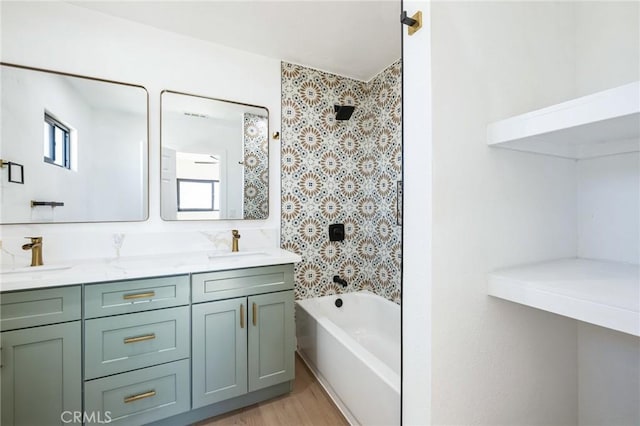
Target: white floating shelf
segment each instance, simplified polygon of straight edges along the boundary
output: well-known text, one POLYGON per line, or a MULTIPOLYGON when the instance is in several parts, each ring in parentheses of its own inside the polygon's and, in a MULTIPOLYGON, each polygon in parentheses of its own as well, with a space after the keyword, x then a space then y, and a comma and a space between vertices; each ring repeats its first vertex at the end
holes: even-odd
POLYGON ((488 293, 493 296, 575 319, 637 336, 640 336, 640 268, 636 265, 573 258, 551 261, 496 271, 490 274, 488 280, 488 293))
POLYGON ((572 100, 490 124, 487 129, 488 146, 492 146, 574 159, 581 159, 623 153, 640 151, 640 82, 634 82, 629 84, 572 100))

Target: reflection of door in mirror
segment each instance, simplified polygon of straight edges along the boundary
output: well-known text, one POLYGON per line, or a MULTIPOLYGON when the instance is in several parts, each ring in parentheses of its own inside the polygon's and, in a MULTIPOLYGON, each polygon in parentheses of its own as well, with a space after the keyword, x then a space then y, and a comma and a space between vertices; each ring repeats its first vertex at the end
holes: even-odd
POLYGON ((6 64, 2 64, 1 81, 2 92, 0 154, 4 160, 23 165, 24 185, 11 184, 3 174, 0 184, 0 223, 88 222, 103 221, 139 221, 147 218, 147 150, 147 93, 143 87, 111 82, 6 64))
POLYGON ((268 113, 265 108, 164 91, 161 98, 161 136, 162 154, 161 199, 162 219, 167 220, 265 219, 268 215, 268 113))

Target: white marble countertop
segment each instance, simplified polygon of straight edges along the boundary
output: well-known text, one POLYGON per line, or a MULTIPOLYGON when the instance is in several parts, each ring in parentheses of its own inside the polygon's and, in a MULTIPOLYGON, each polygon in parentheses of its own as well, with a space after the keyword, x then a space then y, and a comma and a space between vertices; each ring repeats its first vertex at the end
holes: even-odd
POLYGON ((152 256, 136 256, 105 259, 84 260, 36 267, 21 267, 0 270, 0 291, 28 290, 41 288, 122 280, 234 269, 301 262, 301 256, 282 249, 258 249, 251 251, 241 251, 236 253, 216 251, 168 254, 152 256))

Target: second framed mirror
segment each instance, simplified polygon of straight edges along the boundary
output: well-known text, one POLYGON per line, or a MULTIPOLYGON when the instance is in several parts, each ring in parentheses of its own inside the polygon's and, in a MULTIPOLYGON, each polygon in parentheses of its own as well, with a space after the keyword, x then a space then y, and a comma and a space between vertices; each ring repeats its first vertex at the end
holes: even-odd
POLYGON ((166 220, 268 219, 269 148, 268 110, 263 107, 164 90, 161 95, 161 216, 166 220))

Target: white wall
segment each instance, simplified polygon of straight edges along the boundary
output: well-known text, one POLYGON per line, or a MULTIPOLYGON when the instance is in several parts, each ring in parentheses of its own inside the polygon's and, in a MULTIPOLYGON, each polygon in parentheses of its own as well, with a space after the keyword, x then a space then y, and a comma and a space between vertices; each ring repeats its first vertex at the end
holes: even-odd
POLYGON ((584 426, 591 425, 611 425, 630 426, 640 424, 640 341, 637 337, 584 323, 579 323, 579 406, 579 424, 584 426))
POLYGON ((486 125, 491 122, 570 98, 574 92, 573 7, 570 3, 522 2, 434 2, 432 6, 433 184, 432 395, 432 424, 499 425, 570 425, 578 423, 577 333, 575 321, 486 296, 486 274, 493 269, 552 258, 576 256, 576 167, 574 162, 542 156, 489 148, 486 144, 486 125))
POLYGON ((84 141, 79 139, 78 146, 84 161, 78 163, 80 174, 90 175, 91 186, 81 195, 81 202, 87 206, 87 212, 90 217, 123 218, 144 218, 146 214, 146 189, 143 184, 149 167, 143 162, 147 151, 146 136, 146 117, 125 112, 100 109, 93 109, 91 127, 94 136, 89 140, 85 134, 84 141))
MULTIPOLYGON (((640 264, 640 155, 633 153, 578 161, 578 250, 580 256, 640 264)), ((579 366, 579 424, 584 425, 640 425, 640 338, 578 322, 579 366)), ((584 95, 640 80, 640 2, 579 2, 575 4, 576 74, 576 95, 584 95)))
POLYGON ((585 95, 640 80, 640 3, 636 1, 581 1, 575 3, 576 72, 576 96, 585 95))
POLYGON ((255 243, 277 246, 280 208, 279 167, 280 159, 278 142, 270 141, 270 215, 267 221, 235 221, 182 223, 164 222, 160 219, 159 180, 159 116, 160 91, 166 89, 264 106, 270 110, 270 129, 279 131, 280 113, 280 61, 223 47, 90 11, 67 3, 47 2, 1 2, 1 61, 144 85, 149 93, 150 164, 149 220, 142 223, 75 224, 16 226, 1 226, 2 248, 16 255, 20 262, 27 261, 29 254, 18 249, 25 235, 43 235, 45 261, 50 263, 61 259, 110 256, 115 254, 113 238, 117 234, 127 234, 121 253, 138 254, 213 247, 217 243, 224 248, 230 240, 230 228, 245 230, 242 240, 245 246, 251 243, 253 234, 255 243), (86 241, 82 246, 76 241, 86 241))
POLYGON ((424 21, 422 29, 410 37, 403 27, 403 76, 402 110, 403 120, 403 171, 402 285, 402 425, 429 425, 432 420, 432 288, 432 258, 434 247, 432 243, 432 151, 433 147, 432 130, 432 99, 431 76, 432 66, 431 39, 432 17, 429 1, 404 1, 403 6, 410 17, 417 11, 422 11, 424 21))
POLYGON ((582 160, 577 163, 578 181, 578 216, 577 220, 578 232, 578 257, 608 260, 636 264, 640 263, 640 153, 630 153, 582 160))

